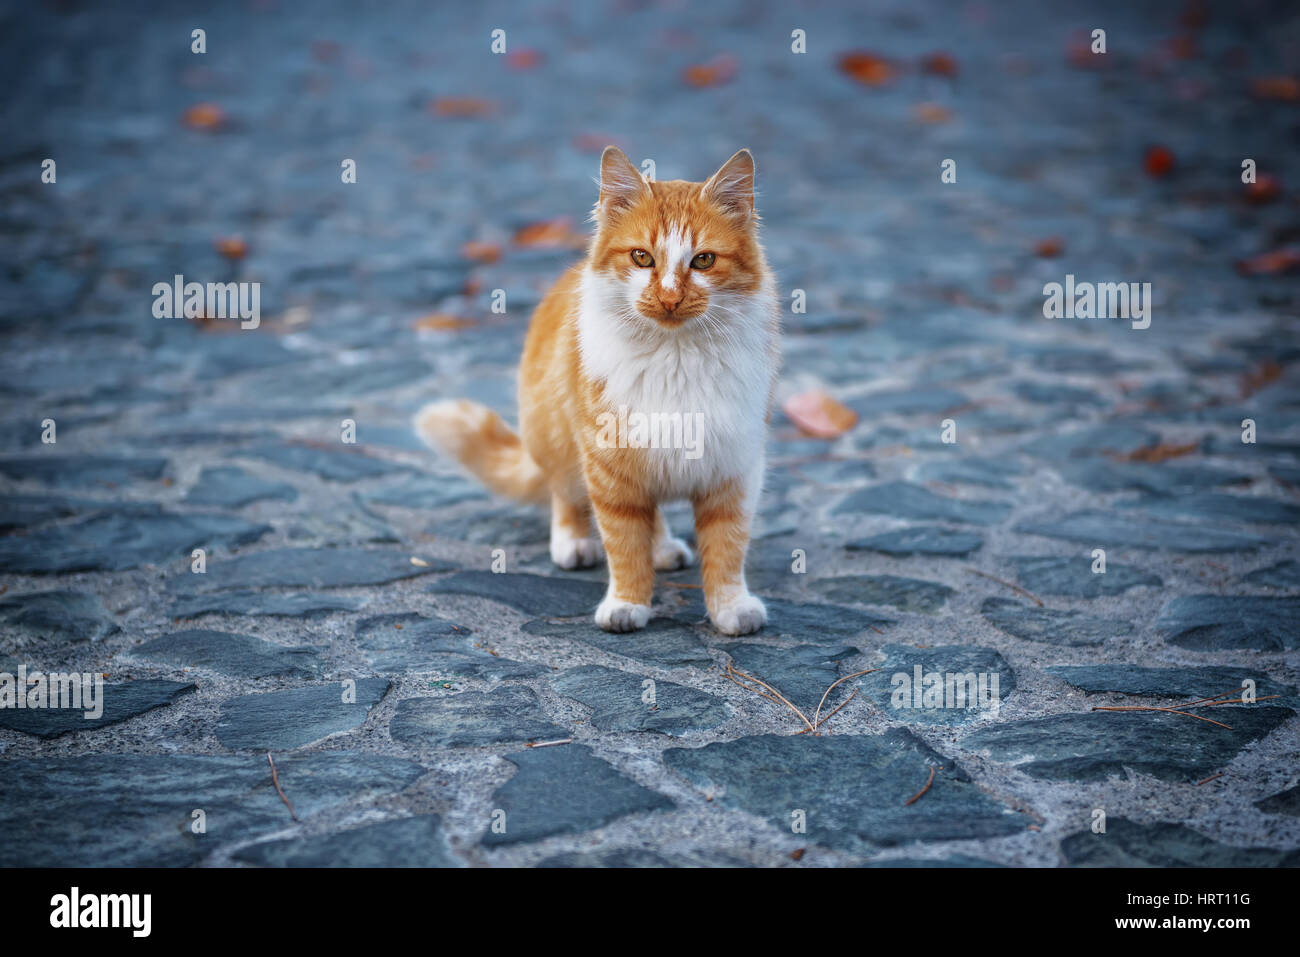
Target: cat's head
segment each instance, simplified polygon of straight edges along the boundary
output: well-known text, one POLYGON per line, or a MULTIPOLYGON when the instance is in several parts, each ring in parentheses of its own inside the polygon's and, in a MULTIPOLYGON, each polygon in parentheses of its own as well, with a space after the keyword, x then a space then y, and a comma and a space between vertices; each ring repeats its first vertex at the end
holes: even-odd
POLYGON ((735 307, 737 301, 758 291, 767 270, 757 236, 758 218, 754 208, 754 161, 748 150, 739 150, 707 182, 647 181, 621 150, 609 145, 602 155, 599 200, 594 213, 597 229, 591 252, 591 267, 600 280, 602 297, 615 299, 610 305, 627 315, 647 318, 667 327, 678 327, 708 312, 713 316, 735 307))

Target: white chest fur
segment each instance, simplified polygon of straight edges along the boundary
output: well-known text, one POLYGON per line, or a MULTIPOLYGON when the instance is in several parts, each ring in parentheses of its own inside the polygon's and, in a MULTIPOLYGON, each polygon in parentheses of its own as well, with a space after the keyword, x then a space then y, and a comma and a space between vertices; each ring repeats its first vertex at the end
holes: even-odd
POLYGON ((664 499, 687 497, 731 478, 749 480, 762 465, 766 429, 765 422, 775 359, 773 351, 775 292, 768 288, 744 298, 713 296, 709 313, 669 329, 637 313, 621 285, 587 271, 581 284, 578 323, 582 368, 588 377, 603 382, 607 405, 599 422, 589 424, 597 433, 597 444, 614 443, 644 449, 655 490, 664 499))

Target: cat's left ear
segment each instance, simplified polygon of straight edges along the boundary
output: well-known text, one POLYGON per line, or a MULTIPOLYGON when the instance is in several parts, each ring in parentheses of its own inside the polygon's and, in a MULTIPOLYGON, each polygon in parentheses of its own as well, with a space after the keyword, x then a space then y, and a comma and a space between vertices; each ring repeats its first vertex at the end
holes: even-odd
POLYGON ((606 147, 602 155, 601 164, 600 197, 598 207, 601 212, 608 214, 632 206, 635 202, 648 187, 641 174, 621 150, 612 145, 606 147))
POLYGON ((740 149, 703 186, 702 195, 715 201, 725 209, 748 218, 754 211, 754 160, 748 149, 740 149))

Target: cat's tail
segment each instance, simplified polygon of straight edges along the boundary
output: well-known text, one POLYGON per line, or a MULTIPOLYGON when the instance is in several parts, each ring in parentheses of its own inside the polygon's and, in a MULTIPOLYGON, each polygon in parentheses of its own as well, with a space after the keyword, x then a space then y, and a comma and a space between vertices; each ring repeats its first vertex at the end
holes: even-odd
POLYGON ((478 403, 463 399, 442 401, 424 406, 413 419, 416 432, 428 445, 456 459, 493 492, 508 498, 529 502, 545 502, 548 496, 547 476, 529 454, 519 437, 497 413, 478 403))

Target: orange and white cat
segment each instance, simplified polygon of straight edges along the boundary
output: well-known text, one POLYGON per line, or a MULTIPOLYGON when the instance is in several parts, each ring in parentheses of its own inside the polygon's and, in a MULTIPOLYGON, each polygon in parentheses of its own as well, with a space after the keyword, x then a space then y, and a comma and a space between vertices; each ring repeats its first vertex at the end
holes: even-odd
POLYGON ((647 625, 656 569, 683 568, 695 559, 686 543, 670 534, 659 504, 682 499, 692 502, 706 604, 712 623, 726 635, 748 634, 764 626, 767 609, 745 584, 744 562, 763 476, 765 438, 779 362, 779 307, 775 284, 758 238, 753 158, 741 149, 706 182, 647 181, 620 150, 608 146, 602 156, 599 200, 592 218, 597 226, 586 257, 555 284, 532 316, 519 373, 519 435, 494 412, 468 400, 448 400, 424 407, 414 422, 424 440, 456 458, 494 492, 511 498, 551 503, 550 557, 562 568, 586 567, 607 558, 610 586, 594 617, 602 629, 624 633, 647 625), (636 420, 636 414, 666 423, 688 421, 703 427, 692 448, 609 424, 636 420))

